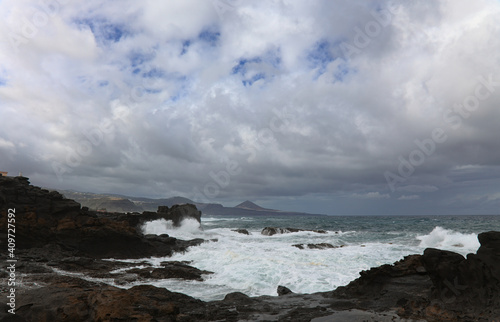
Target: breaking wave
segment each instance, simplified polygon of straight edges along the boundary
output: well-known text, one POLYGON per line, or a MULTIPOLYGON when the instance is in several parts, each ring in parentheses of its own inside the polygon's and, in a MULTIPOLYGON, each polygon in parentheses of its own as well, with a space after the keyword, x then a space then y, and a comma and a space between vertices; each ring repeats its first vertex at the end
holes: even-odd
POLYGON ((418 236, 416 237, 420 242, 420 247, 431 248, 436 248, 458 252, 464 255, 476 252, 480 245, 480 244, 477 238, 477 234, 472 233, 468 234, 465 234, 437 226, 427 235, 418 236))
POLYGON ((146 222, 142 225, 141 229, 144 234, 154 234, 156 235, 167 234, 173 237, 189 237, 189 235, 198 234, 201 230, 201 226, 199 222, 195 219, 191 218, 187 218, 182 220, 179 227, 175 227, 171 220, 160 219, 146 222))

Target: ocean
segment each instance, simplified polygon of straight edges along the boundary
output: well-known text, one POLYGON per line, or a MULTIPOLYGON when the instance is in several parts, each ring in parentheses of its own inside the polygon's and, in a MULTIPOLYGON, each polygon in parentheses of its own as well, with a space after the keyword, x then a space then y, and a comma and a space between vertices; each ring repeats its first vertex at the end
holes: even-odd
POLYGON ((231 292, 241 292, 250 296, 275 295, 278 285, 283 285, 297 293, 307 293, 330 291, 359 277, 360 271, 385 264, 391 264, 410 254, 422 254, 425 248, 430 247, 454 251, 463 255, 476 252, 480 245, 477 239, 478 233, 493 230, 500 230, 500 216, 361 216, 233 217, 202 216, 201 226, 196 220, 185 220, 180 227, 174 228, 171 222, 161 220, 145 223, 143 231, 150 234, 165 234, 182 239, 202 238, 208 241, 183 253, 175 254, 171 257, 142 259, 136 262, 148 261, 157 266, 163 261, 189 261, 191 266, 215 273, 206 277, 205 281, 164 280, 151 282, 156 286, 183 293, 205 301, 219 300, 231 292), (326 230, 327 234, 305 231, 268 236, 260 234, 264 227, 295 228, 310 230, 326 230), (327 243, 336 247, 323 249, 296 248, 293 244, 314 244, 327 243), (237 233, 234 229, 246 229, 251 235, 237 233))

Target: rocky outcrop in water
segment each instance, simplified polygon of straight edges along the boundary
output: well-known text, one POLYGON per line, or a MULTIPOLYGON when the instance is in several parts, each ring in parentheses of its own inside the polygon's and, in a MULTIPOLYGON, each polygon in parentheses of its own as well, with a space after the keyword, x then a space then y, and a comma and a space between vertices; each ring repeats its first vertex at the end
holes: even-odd
POLYGON ((232 231, 242 234, 246 235, 250 235, 251 234, 247 231, 249 230, 243 229, 234 229, 236 230, 232 230, 232 231))
POLYGON ((171 278, 189 280, 203 281, 205 275, 213 274, 213 272, 206 271, 204 270, 200 270, 191 266, 184 262, 172 261, 161 262, 160 267, 156 267, 142 268, 143 269, 136 268, 128 270, 125 272, 135 274, 143 278, 150 279, 160 280, 161 279, 173 279, 171 278))
POLYGON ((304 248, 313 249, 324 249, 341 248, 346 246, 344 245, 337 246, 327 243, 321 243, 313 244, 309 243, 311 244, 294 244, 291 246, 301 249, 306 249, 304 248))
POLYGON ((201 212, 192 204, 184 204, 182 205, 173 205, 172 207, 164 206, 159 206, 157 212, 144 211, 143 213, 129 213, 125 214, 121 213, 101 213, 100 216, 106 218, 116 221, 126 221, 130 227, 140 228, 145 222, 162 219, 169 221, 172 221, 173 226, 177 227, 181 226, 182 221, 186 219, 192 219, 201 224, 201 212))
POLYGON ((324 234, 328 233, 324 230, 310 230, 291 228, 283 228, 269 227, 265 227, 261 232, 262 235, 271 236, 277 234, 293 233, 306 231, 307 232, 312 232, 324 234))

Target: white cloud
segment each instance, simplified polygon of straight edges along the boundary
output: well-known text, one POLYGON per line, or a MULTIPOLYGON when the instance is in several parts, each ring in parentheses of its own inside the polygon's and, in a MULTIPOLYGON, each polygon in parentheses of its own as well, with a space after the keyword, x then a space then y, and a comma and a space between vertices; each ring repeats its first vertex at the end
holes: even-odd
POLYGON ((352 195, 354 198, 361 199, 389 199, 391 195, 387 194, 382 194, 378 192, 367 192, 369 193, 362 194, 356 193, 352 195))
POLYGON ((397 191, 412 192, 416 193, 419 192, 433 192, 439 190, 436 186, 428 185, 408 185, 404 186, 398 187, 397 191))
POLYGON ((398 200, 415 200, 420 199, 420 196, 418 195, 403 195, 399 197, 398 200))

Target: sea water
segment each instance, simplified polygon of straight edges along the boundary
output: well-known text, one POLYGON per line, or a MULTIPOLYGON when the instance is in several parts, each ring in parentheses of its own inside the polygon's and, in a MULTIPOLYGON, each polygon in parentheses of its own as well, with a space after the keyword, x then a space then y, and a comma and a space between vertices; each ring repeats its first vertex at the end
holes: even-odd
POLYGON ((165 234, 182 239, 204 238, 208 242, 189 248, 188 252, 175 254, 171 257, 146 259, 158 267, 162 261, 189 261, 191 266, 215 273, 205 276, 205 281, 163 280, 152 281, 153 285, 189 295, 206 301, 223 299, 229 292, 241 292, 250 296, 275 295, 278 285, 283 285, 297 293, 309 293, 332 290, 359 277, 360 271, 385 264, 391 264, 410 254, 422 254, 425 248, 431 247, 453 251, 462 254, 475 253, 480 245, 477 239, 478 233, 491 230, 500 230, 500 216, 351 216, 347 217, 331 216, 219 217, 202 217, 201 225, 195 220, 186 219, 177 229, 169 221, 159 220, 146 223, 143 227, 144 233, 165 234), (267 227, 294 228, 309 230, 326 230, 327 234, 305 231, 267 236, 261 234, 262 228, 267 227), (313 244, 328 243, 336 247, 323 249, 299 249, 293 244, 313 244), (245 229, 251 234, 247 235, 233 231, 237 229, 245 229))

